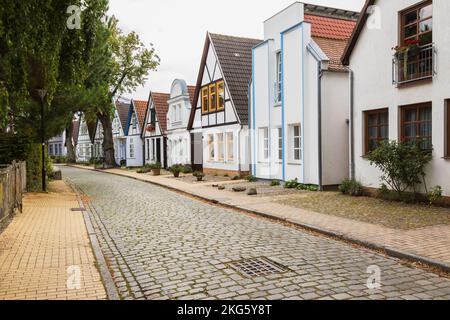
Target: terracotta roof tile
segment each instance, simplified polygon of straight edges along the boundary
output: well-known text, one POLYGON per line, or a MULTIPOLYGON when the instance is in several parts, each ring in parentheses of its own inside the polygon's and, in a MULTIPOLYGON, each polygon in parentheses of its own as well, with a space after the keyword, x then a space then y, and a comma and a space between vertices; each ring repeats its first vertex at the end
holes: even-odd
POLYGON ((346 71, 345 67, 341 64, 341 58, 347 45, 347 41, 343 40, 338 40, 323 38, 313 37, 313 39, 322 50, 328 57, 330 59, 329 64, 329 71, 346 71))
POLYGON ((229 91, 242 124, 248 124, 248 86, 251 79, 252 65, 252 48, 261 42, 262 40, 238 37, 215 34, 209 33, 210 37, 216 51, 218 59, 223 71, 223 75, 228 86, 229 91))
POLYGON ((168 104, 167 102, 170 98, 170 94, 153 92, 152 91, 151 95, 153 102, 155 106, 156 115, 162 132, 164 133, 167 129, 167 120, 168 104))
POLYGON ((355 20, 350 20, 328 17, 318 16, 320 15, 304 14, 305 21, 311 23, 311 32, 313 37, 317 37, 330 39, 341 40, 348 40, 351 36, 356 24, 355 20))
POLYGON ((195 93, 196 87, 197 86, 188 86, 188 91, 190 99, 191 106, 194 107, 193 104, 194 104, 193 101, 195 93))
POLYGON ((116 103, 116 107, 121 125, 123 130, 125 130, 128 118, 130 105, 129 103, 117 102, 116 103))
POLYGON ((329 64, 329 69, 332 71, 344 71, 346 70, 341 62, 341 58, 343 55, 348 42, 356 25, 356 21, 340 18, 326 17, 310 14, 305 14, 305 21, 311 23, 311 31, 313 39, 328 57, 330 59, 329 64))
POLYGON ((137 100, 133 100, 133 101, 137 115, 138 120, 139 124, 139 128, 143 129, 146 114, 148 102, 147 101, 137 100))

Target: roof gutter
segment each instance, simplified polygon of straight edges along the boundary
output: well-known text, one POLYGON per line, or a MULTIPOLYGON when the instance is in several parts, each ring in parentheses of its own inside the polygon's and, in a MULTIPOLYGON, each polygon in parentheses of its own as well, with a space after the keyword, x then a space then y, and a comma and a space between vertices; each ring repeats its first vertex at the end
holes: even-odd
POLYGON ((322 134, 322 80, 324 72, 327 69, 322 66, 330 61, 326 59, 318 52, 318 48, 314 48, 312 44, 308 45, 308 49, 317 62, 317 102, 318 106, 317 110, 318 132, 317 131, 318 137, 318 187, 319 191, 323 191, 323 157, 322 134))
POLYGON ((350 115, 349 119, 350 133, 350 179, 353 180, 355 179, 355 146, 354 139, 355 141, 354 132, 354 73, 352 69, 350 67, 346 66, 347 71, 348 70, 349 74, 349 78, 350 100, 349 111, 350 115))

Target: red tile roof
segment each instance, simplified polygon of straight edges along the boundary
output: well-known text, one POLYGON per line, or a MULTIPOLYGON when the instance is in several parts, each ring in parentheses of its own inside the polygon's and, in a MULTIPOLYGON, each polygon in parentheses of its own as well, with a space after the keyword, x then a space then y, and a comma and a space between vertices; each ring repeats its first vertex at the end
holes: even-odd
POLYGON ((196 86, 188 86, 188 91, 190 98, 190 102, 192 106, 193 107, 194 107, 193 104, 194 95, 195 95, 196 86))
POLYGON ((341 40, 348 40, 351 36, 354 29, 356 25, 356 21, 336 18, 319 16, 320 15, 305 14, 304 18, 306 22, 311 23, 312 27, 311 28, 312 36, 330 39, 341 40))
POLYGON ((137 100, 133 100, 139 124, 139 126, 141 129, 143 128, 146 114, 148 102, 147 101, 137 100))
POLYGON ((305 14, 305 21, 311 23, 311 32, 314 40, 328 57, 330 59, 329 64, 329 69, 332 71, 345 71, 345 69, 341 62, 341 58, 344 53, 344 51, 356 25, 356 21, 347 19, 328 17, 310 14, 305 14))
POLYGON ((152 91, 151 95, 155 108, 157 119, 159 123, 161 130, 163 134, 167 129, 167 120, 168 104, 167 102, 170 98, 170 94, 153 92, 152 91))

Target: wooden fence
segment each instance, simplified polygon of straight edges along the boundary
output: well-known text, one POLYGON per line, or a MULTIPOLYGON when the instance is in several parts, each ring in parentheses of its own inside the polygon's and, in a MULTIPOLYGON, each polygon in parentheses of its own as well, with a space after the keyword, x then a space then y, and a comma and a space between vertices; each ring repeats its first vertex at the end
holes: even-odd
POLYGON ((0 165, 0 222, 13 213, 17 208, 21 213, 22 209, 22 201, 23 195, 26 191, 26 162, 14 162, 9 165, 0 165))

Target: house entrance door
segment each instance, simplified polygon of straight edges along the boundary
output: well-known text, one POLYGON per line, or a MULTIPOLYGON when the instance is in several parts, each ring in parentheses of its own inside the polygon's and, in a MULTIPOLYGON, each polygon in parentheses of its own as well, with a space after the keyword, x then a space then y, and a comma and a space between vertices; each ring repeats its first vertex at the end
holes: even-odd
POLYGON ((162 164, 161 157, 161 139, 157 138, 159 139, 156 139, 156 158, 157 162, 158 162, 162 164))

